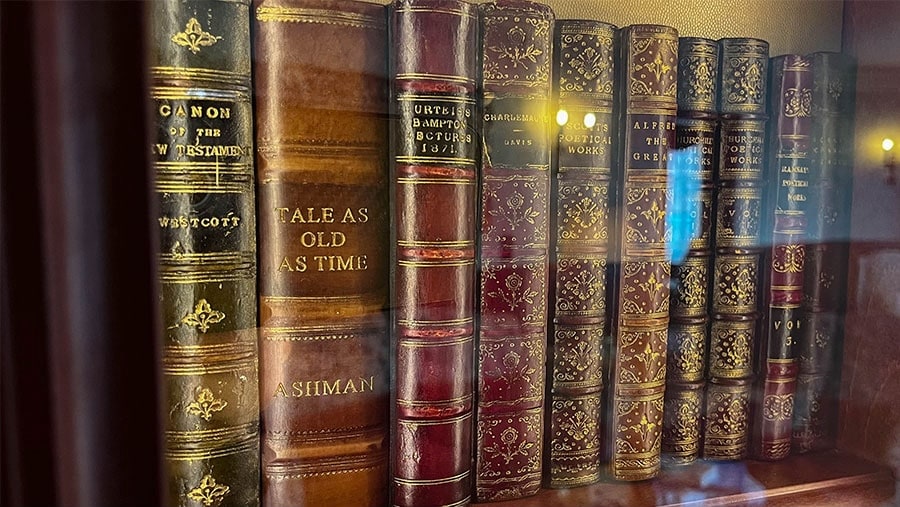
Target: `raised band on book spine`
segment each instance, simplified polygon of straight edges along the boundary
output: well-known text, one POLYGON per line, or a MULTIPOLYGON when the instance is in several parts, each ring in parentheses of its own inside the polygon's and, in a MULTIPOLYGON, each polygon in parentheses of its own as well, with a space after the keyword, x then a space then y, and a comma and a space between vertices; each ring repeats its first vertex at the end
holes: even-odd
POLYGON ((813 81, 809 217, 804 274, 804 321, 799 338, 798 351, 799 369, 793 427, 793 446, 796 453, 825 449, 834 446, 837 414, 837 396, 832 393, 838 392, 836 354, 842 342, 844 309, 846 301, 847 265, 849 234, 849 200, 852 187, 853 109, 855 94, 855 63, 852 57, 838 53, 812 53, 813 81))
POLYGON ((614 291, 616 315, 612 320, 615 349, 612 353, 611 389, 612 397, 609 431, 611 438, 611 468, 613 477, 622 480, 641 480, 653 478, 659 473, 663 420, 671 265, 667 248, 668 231, 666 213, 668 198, 667 160, 675 142, 678 53, 678 34, 674 28, 658 25, 632 25, 621 30, 620 80, 624 90, 620 96, 622 125, 619 137, 622 147, 617 163, 621 172, 622 190, 617 199, 618 218, 615 232, 620 263, 614 291))
POLYGON ((810 60, 798 55, 784 55, 771 59, 772 73, 770 93, 771 118, 769 164, 768 168, 770 196, 767 212, 770 218, 766 230, 771 230, 771 250, 765 264, 767 317, 764 336, 759 346, 758 371, 760 385, 754 407, 753 455, 758 459, 773 460, 785 458, 791 451, 792 420, 798 368, 796 347, 803 322, 802 312, 806 222, 806 207, 808 199, 812 88, 813 84, 810 60))
POLYGON ((333 0, 260 0, 255 6, 255 53, 254 57, 260 236, 260 345, 263 503, 267 506, 310 505, 382 507, 388 503, 388 428, 389 416, 388 321, 389 271, 387 21, 385 7, 369 3, 333 0))
POLYGON ((675 191, 668 212, 676 232, 671 236, 674 243, 689 243, 684 257, 673 259, 666 375, 665 411, 662 446, 663 458, 672 464, 689 464, 700 456, 701 421, 708 320, 707 310, 711 240, 713 169, 716 161, 715 146, 717 82, 719 49, 716 41, 702 38, 684 37, 679 39, 678 86, 678 115, 675 140, 677 149, 683 152, 683 163, 669 163, 671 185, 675 191), (676 227, 684 222, 690 227, 676 227))
POLYGON ((763 174, 765 168, 768 43, 762 40, 745 38, 720 39, 720 70, 718 78, 719 146, 715 182, 715 245, 710 303, 711 323, 709 337, 707 379, 705 398, 702 456, 709 460, 738 460, 747 456, 749 446, 751 388, 753 377, 753 352, 756 342, 758 320, 760 239, 763 174))
POLYGON ((553 81, 558 124, 551 195, 557 196, 552 203, 551 250, 555 254, 552 262, 551 305, 553 316, 550 330, 552 358, 548 367, 550 390, 547 450, 549 487, 570 487, 592 483, 599 479, 601 471, 601 426, 603 382, 608 349, 607 316, 607 270, 611 173, 616 123, 613 108, 618 85, 615 81, 615 26, 595 21, 567 20, 557 22, 554 37, 555 65, 553 81))
POLYGON ((512 499, 537 493, 542 480, 543 430, 548 281, 550 154, 550 113, 553 13, 548 6, 521 0, 503 0, 480 5, 483 41, 482 52, 483 115, 481 172, 480 325, 478 332, 478 385, 476 453, 476 496, 479 501, 512 499))
POLYGON ((156 126, 152 148, 154 184, 159 205, 158 259, 163 336, 162 389, 165 404, 164 445, 168 487, 166 505, 183 505, 206 502, 222 506, 259 505, 259 417, 257 364, 256 257, 252 116, 250 100, 250 1, 170 0, 151 3, 150 93, 156 126))
POLYGON ((471 492, 472 429, 473 417, 475 260, 477 201, 476 156, 478 111, 475 96, 478 33, 477 6, 457 0, 402 0, 394 3, 391 15, 392 100, 396 121, 392 127, 394 152, 393 181, 395 226, 394 267, 395 392, 392 504, 401 507, 469 504, 471 492))

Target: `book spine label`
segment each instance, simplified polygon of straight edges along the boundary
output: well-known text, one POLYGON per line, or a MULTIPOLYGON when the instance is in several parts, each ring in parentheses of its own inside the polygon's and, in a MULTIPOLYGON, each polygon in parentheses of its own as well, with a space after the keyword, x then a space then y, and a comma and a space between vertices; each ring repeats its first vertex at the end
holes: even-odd
POLYGON ((621 32, 621 72, 624 91, 621 96, 623 122, 621 164, 622 193, 618 200, 619 220, 617 234, 620 265, 617 277, 613 364, 611 375, 612 411, 609 431, 613 435, 611 467, 613 477, 622 480, 641 480, 655 477, 659 470, 664 404, 665 376, 671 266, 667 249, 667 225, 666 214, 668 195, 666 166, 669 154, 675 143, 678 36, 673 28, 656 25, 632 25, 621 32))
POLYGON ((758 323, 760 242, 763 174, 765 165, 768 44, 759 39, 736 38, 719 40, 720 58, 718 89, 719 135, 718 165, 715 180, 715 243, 710 304, 711 321, 710 325, 702 455, 709 460, 738 460, 747 456, 750 436, 750 403, 753 374, 753 357, 758 323))
POLYGON ((812 124, 809 211, 806 257, 804 267, 804 323, 801 329, 797 351, 799 367, 793 426, 793 447, 799 453, 823 449, 834 446, 836 416, 836 384, 834 377, 836 352, 841 342, 846 289, 847 243, 849 236, 849 176, 852 172, 852 164, 847 155, 852 152, 852 113, 855 72, 853 59, 837 53, 815 53, 811 55, 813 70, 812 124))
POLYGON ((385 351, 388 347, 388 288, 389 236, 387 145, 386 17, 384 7, 363 3, 314 0, 301 7, 287 2, 261 1, 254 8, 256 54, 254 58, 260 241, 260 383, 262 430, 262 494, 264 505, 384 506, 387 502, 388 454, 389 371, 385 351))
POLYGON ((393 506, 466 505, 470 500, 473 411, 475 263, 477 187, 476 159, 478 110, 475 98, 477 42, 477 9, 473 4, 452 0, 433 2, 415 0, 395 2, 392 12, 392 87, 396 121, 394 128, 395 264, 395 368, 396 388, 393 455, 393 506))
POLYGON ((166 410, 164 443, 168 474, 168 504, 177 505, 210 501, 222 506, 259 505, 259 420, 256 315, 256 257, 252 119, 250 99, 250 2, 205 1, 152 3, 149 33, 152 39, 150 96, 156 129, 151 150, 155 189, 159 205, 159 278, 163 330, 162 384, 166 410))
POLYGON ((476 496, 479 501, 512 499, 537 493, 542 479, 545 363, 548 307, 548 278, 550 155, 550 67, 552 52, 553 13, 547 6, 531 2, 511 0, 480 5, 483 46, 483 139, 481 186, 480 315, 478 365, 479 392, 476 422, 476 496))
POLYGON ((709 271, 711 240, 713 170, 716 156, 715 148, 716 78, 718 71, 718 46, 715 40, 689 37, 679 39, 676 146, 681 155, 669 164, 672 191, 688 197, 668 203, 668 212, 672 224, 673 288, 671 293, 666 376, 665 415, 663 428, 662 449, 664 459, 675 464, 689 464, 700 456, 701 414, 706 356, 709 271))
POLYGON ((810 121, 812 94, 812 73, 809 59, 794 55, 773 58, 772 116, 773 120, 770 165, 774 212, 772 222, 772 246, 769 263, 768 318, 765 347, 761 349, 760 374, 764 375, 757 413, 758 437, 755 453, 758 458, 769 460, 783 459, 790 453, 792 420, 798 368, 796 347, 803 322, 800 306, 803 299, 804 256, 810 160, 810 121))
POLYGON ((553 204, 552 249, 555 254, 551 300, 553 316, 551 333, 553 356, 550 368, 549 435, 547 446, 550 487, 571 487, 595 482, 601 475, 601 419, 604 364, 606 359, 607 275, 610 181, 616 123, 613 114, 613 95, 615 91, 615 26, 593 21, 557 22, 554 34, 555 65, 554 84, 558 111, 564 111, 565 118, 557 131, 556 157, 552 195, 558 196, 553 204), (585 60, 591 62, 584 72, 578 72, 585 60))

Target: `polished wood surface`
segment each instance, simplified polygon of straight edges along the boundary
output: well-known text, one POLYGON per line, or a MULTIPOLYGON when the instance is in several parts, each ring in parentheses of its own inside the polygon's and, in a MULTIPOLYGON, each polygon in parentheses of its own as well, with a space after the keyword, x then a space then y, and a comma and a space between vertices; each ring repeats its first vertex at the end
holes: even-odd
POLYGON ((699 461, 689 466, 664 468, 657 479, 635 483, 617 482, 607 479, 593 485, 578 488, 554 490, 542 489, 538 495, 513 501, 479 505, 499 507, 577 506, 582 507, 628 507, 749 506, 788 507, 834 505, 857 507, 891 505, 895 495, 894 478, 888 468, 840 451, 828 451, 799 456, 792 456, 782 461, 772 463, 756 461, 720 462, 699 461))

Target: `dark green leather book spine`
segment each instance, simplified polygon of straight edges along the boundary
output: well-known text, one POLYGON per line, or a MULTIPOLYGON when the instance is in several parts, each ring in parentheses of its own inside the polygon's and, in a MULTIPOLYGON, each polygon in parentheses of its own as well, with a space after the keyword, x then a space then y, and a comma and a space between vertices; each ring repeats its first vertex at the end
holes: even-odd
POLYGON ((551 212, 551 300, 549 385, 547 456, 549 465, 548 486, 561 488, 589 484, 598 480, 601 474, 602 394, 609 339, 607 329, 607 262, 609 247, 611 173, 616 123, 613 108, 614 95, 618 86, 615 80, 615 26, 600 22, 585 20, 567 20, 556 24, 554 44, 554 92, 557 99, 557 126, 556 159, 552 165, 551 212))
POLYGON ((718 78, 719 147, 715 181, 714 252, 712 266, 707 378, 705 396, 702 456, 708 460, 735 460, 745 458, 748 452, 752 376, 752 351, 757 338, 760 260, 760 221, 762 209, 767 93, 768 43, 759 39, 729 38, 720 40, 720 72, 718 78))
POLYGON ((163 352, 161 381, 165 406, 164 439, 169 505, 244 506, 259 504, 259 465, 255 208, 253 188, 253 147, 250 87, 249 1, 178 1, 151 2, 150 98, 155 129, 150 147, 158 206, 159 270, 163 352))
POLYGON ((705 384, 704 369, 706 360, 708 283, 711 252, 711 231, 713 168, 715 164, 716 88, 719 49, 716 41, 702 38, 684 37, 679 39, 678 86, 677 92, 678 114, 676 125, 676 148, 683 153, 683 163, 669 165, 675 195, 687 195, 687 199, 676 197, 669 203, 673 226, 673 259, 666 375, 665 409, 662 442, 663 459, 670 464, 688 464, 699 458, 703 388, 705 384))

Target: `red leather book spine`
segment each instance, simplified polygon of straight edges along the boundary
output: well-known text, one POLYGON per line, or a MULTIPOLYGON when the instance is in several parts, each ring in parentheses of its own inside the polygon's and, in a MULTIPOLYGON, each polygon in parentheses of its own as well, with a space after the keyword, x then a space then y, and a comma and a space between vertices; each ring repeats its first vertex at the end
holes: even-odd
POLYGON ((755 407, 754 455, 759 459, 774 460, 785 458, 791 451, 792 419, 798 369, 796 346, 803 322, 800 306, 803 300, 804 246, 806 227, 806 204, 808 197, 812 85, 812 68, 808 59, 797 55, 784 55, 772 59, 771 114, 769 175, 772 215, 772 247, 767 267, 768 273, 767 296, 768 316, 765 336, 760 347, 759 370, 761 385, 755 407))
POLYGON ((260 397, 262 432, 262 502, 266 506, 309 505, 384 507, 388 501, 389 452, 387 447, 389 415, 388 320, 389 272, 387 20, 385 7, 369 3, 332 0, 263 0, 254 6, 255 42, 254 68, 257 136, 260 311, 260 397))
POLYGON ((718 72, 718 46, 715 40, 691 37, 679 38, 678 87, 678 116, 676 128, 676 148, 683 153, 683 163, 670 164, 670 178, 678 178, 671 186, 689 197, 673 200, 668 211, 674 225, 686 224, 682 227, 673 227, 672 241, 674 245, 672 274, 673 286, 671 293, 666 374, 665 410, 662 446, 663 459, 672 464, 689 464, 700 456, 701 414, 708 321, 707 310, 711 233, 713 167, 715 162, 716 77, 718 72))
POLYGON ((601 476, 602 396, 607 350, 607 269, 611 172, 616 123, 613 108, 617 85, 615 81, 615 26, 595 21, 568 20, 557 22, 554 39, 555 60, 554 87, 558 124, 552 195, 556 196, 552 204, 551 241, 555 257, 552 262, 551 305, 553 316, 550 333, 552 356, 548 369, 550 391, 547 447, 548 483, 549 487, 571 487, 595 482, 601 476))
POLYGON ((658 25, 633 25, 621 31, 622 123, 620 156, 622 189, 618 200, 619 220, 617 234, 620 264, 615 293, 617 314, 613 321, 614 345, 611 378, 612 403, 609 430, 612 436, 611 470, 614 478, 622 480, 642 480, 655 477, 659 471, 662 434, 671 265, 667 248, 667 163, 670 150, 675 147, 678 35, 676 29, 658 25))
POLYGON ((553 15, 548 6, 526 1, 508 0, 480 5, 483 40, 483 107, 481 197, 480 304, 476 456, 476 495, 479 501, 512 499, 537 493, 541 483, 544 391, 547 323, 550 156, 550 107, 553 15))
POLYGON ((793 427, 793 447, 797 453, 829 448, 834 446, 837 396, 831 394, 838 390, 836 356, 841 343, 847 280, 847 243, 849 236, 849 191, 852 187, 852 141, 855 65, 851 57, 838 53, 821 52, 810 55, 813 71, 812 126, 810 180, 809 223, 804 270, 804 323, 800 333, 798 348, 799 369, 793 427))
POLYGON ((477 7, 457 0, 403 0, 395 3, 391 16, 394 125, 395 273, 395 393, 393 460, 393 506, 456 506, 470 503, 473 408, 474 316, 477 183, 476 179, 477 115, 476 99, 477 7))
POLYGON ((720 70, 718 78, 719 148, 715 182, 716 186, 715 245, 710 304, 711 324, 710 328, 702 455, 707 460, 736 460, 745 458, 749 450, 751 393, 753 377, 753 351, 756 344, 758 322, 760 241, 763 175, 765 166, 768 42, 747 38, 720 39, 720 70))

